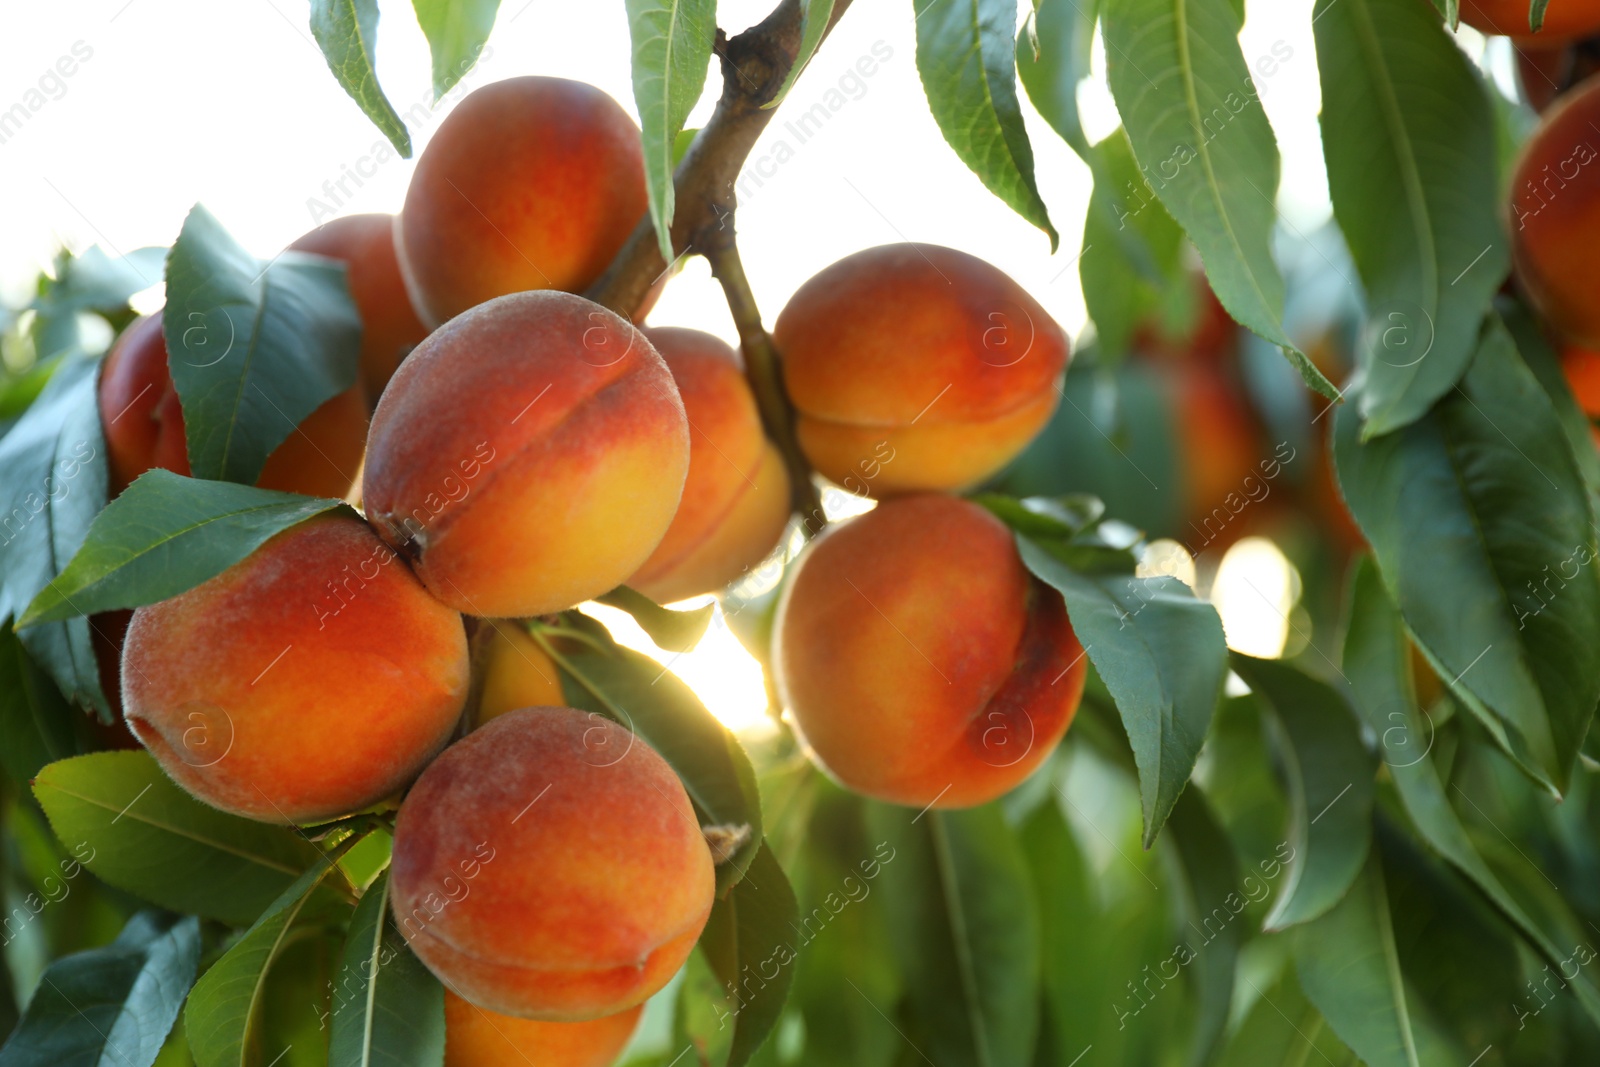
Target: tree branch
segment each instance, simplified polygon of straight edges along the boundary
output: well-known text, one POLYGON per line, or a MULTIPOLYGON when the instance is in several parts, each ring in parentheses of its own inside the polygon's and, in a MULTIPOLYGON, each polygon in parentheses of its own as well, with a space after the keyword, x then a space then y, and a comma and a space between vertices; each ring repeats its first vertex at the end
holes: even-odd
MULTIPOLYGON (((678 257, 692 252, 706 256, 726 296, 739 333, 749 379, 766 431, 782 453, 791 482, 793 507, 801 515, 807 535, 820 531, 826 520, 809 464, 798 446, 793 409, 783 388, 778 355, 765 329, 737 249, 734 218, 737 207, 736 182, 754 145, 778 110, 770 106, 797 58, 802 34, 801 0, 783 0, 764 21, 729 39, 718 29, 716 51, 722 65, 723 89, 713 115, 696 136, 674 175, 676 209, 671 227, 672 249, 678 257)), ((604 275, 584 295, 630 319, 669 267, 662 257, 651 217, 646 213, 604 275)), ((835 0, 828 28, 830 32, 852 0, 835 0)))

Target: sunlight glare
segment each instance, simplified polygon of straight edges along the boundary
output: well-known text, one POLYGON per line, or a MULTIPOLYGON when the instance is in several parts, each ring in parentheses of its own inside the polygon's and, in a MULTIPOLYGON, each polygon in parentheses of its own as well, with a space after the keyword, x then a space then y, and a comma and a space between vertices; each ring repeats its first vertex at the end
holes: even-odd
POLYGON ((1276 544, 1267 538, 1253 536, 1242 539, 1228 549, 1219 567, 1211 590, 1211 599, 1221 617, 1229 647, 1239 652, 1262 658, 1278 658, 1283 654, 1289 633, 1289 619, 1299 595, 1299 578, 1293 566, 1276 544))

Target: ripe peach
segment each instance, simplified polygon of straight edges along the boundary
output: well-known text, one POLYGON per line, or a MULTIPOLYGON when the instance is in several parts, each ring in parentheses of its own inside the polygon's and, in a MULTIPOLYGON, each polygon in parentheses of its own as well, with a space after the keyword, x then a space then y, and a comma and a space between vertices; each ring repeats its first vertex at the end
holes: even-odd
POLYGON ((683 405, 666 364, 636 328, 598 305, 567 293, 528 292, 498 298, 464 313, 435 332, 403 362, 377 407, 371 428, 363 495, 368 515, 385 538, 413 560, 420 577, 434 595, 458 610, 487 617, 524 617, 562 610, 623 583, 656 549, 677 510, 690 455, 683 405))
POLYGON ((625 728, 605 718, 563 707, 520 709, 495 718, 446 750, 421 776, 401 806, 395 829, 391 887, 396 924, 423 962, 456 994, 493 1012, 549 1021, 580 1021, 625 1011, 659 990, 686 960, 708 918, 714 895, 713 860, 682 784, 661 756, 625 728))
POLYGON ((413 309, 401 275, 395 248, 395 216, 379 213, 340 216, 297 238, 288 248, 318 254, 342 261, 346 265, 349 290, 362 320, 361 373, 368 401, 375 403, 401 359, 429 333, 413 309))
POLYGON ((1555 330, 1583 346, 1600 349, 1600 304, 1593 299, 1592 282, 1595 237, 1600 234, 1600 153, 1593 123, 1600 122, 1600 80, 1592 80, 1556 101, 1526 144, 1512 176, 1511 237, 1517 276, 1529 298, 1555 330))
POLYGON ((1058 384, 1069 355, 1068 341, 1059 327, 1034 299, 994 266, 965 253, 933 245, 895 244, 859 251, 829 266, 801 286, 778 317, 772 336, 782 356, 785 385, 798 413, 799 442, 816 470, 834 481, 878 497, 921 491, 957 489, 980 481, 1014 458, 1047 422, 1058 403, 1058 384))
POLYGON ((547 1022, 497 1014, 475 1006, 447 990, 445 997, 446 1043, 445 1067, 501 1067, 508 1064, 525 1063, 545 1067, 611 1067, 634 1033, 644 1006, 639 1005, 622 1012, 582 1022, 547 1022))
POLYGON ((1600 416, 1600 352, 1593 351, 1568 345, 1561 353, 1563 371, 1579 408, 1590 417, 1600 416))
POLYGON ((126 718, 135 733, 173 779, 198 798, 223 810, 269 822, 311 822, 339 816, 377 802, 405 785, 446 742, 464 703, 469 683, 465 634, 460 615, 435 601, 389 548, 361 520, 336 513, 311 519, 273 537, 243 561, 183 595, 135 610, 125 641, 121 675, 126 718))
POLYGON ((681 500, 666 537, 627 583, 662 604, 722 589, 773 551, 790 515, 790 482, 780 453, 764 435, 759 411, 743 375, 741 355, 717 338, 696 330, 655 327, 644 332, 672 372, 683 401, 690 430, 690 462, 681 500))
POLYGON ((579 292, 598 279, 648 207, 639 129, 618 104, 598 88, 582 83, 547 77, 518 77, 486 85, 469 94, 440 126, 417 161, 396 231, 402 271, 414 304, 424 321, 436 326, 475 305, 508 293, 545 288, 579 292))
MULTIPOLYGON (((134 321, 116 341, 102 368, 99 395, 100 412, 106 439, 113 497, 145 471, 158 467, 186 476, 191 473, 179 397, 171 379, 159 314, 134 321)), ((367 408, 360 383, 319 405, 269 456, 257 482, 260 487, 323 497, 344 497, 360 464, 367 426, 367 408)))
POLYGON ((937 494, 890 501, 825 532, 805 550, 779 603, 773 637, 778 688, 815 759, 842 784, 859 793, 907 806, 967 807, 992 800, 1016 785, 1049 755, 1072 722, 1087 669, 1060 596, 1027 573, 1008 528, 977 504, 937 494))
POLYGON ((487 632, 481 635, 482 647, 478 653, 484 666, 476 719, 480 725, 509 711, 536 706, 564 706, 566 702, 558 670, 555 664, 528 632, 516 620, 489 620, 487 632))
MULTIPOLYGON (((1486 34, 1527 38, 1533 36, 1530 26, 1530 5, 1527 0, 1460 0, 1460 20, 1486 34)), ((1548 6, 1538 40, 1584 36, 1600 32, 1600 0, 1558 0, 1548 6)))

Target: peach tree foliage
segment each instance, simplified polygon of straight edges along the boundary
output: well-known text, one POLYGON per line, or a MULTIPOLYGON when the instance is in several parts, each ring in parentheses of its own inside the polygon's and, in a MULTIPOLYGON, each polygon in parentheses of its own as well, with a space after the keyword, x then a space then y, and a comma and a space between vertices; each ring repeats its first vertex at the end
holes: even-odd
MULTIPOLYGON (((1061 410, 1030 450, 974 497, 1012 529, 1029 571, 1061 594, 1093 669, 1083 707, 1057 755, 1005 799, 967 811, 914 811, 851 796, 803 762, 793 736, 746 749, 664 665, 702 636, 710 613, 672 612, 623 587, 603 599, 635 615, 662 654, 627 651, 578 610, 537 623, 583 648, 560 662, 569 705, 627 722, 680 776, 702 825, 731 828, 711 918, 680 979, 655 999, 627 1063, 980 1065, 1593 1062, 1600 1053, 1594 711, 1600 699, 1600 601, 1594 503, 1600 472, 1587 423, 1530 311, 1501 292, 1511 261, 1500 211, 1518 109, 1454 44, 1455 0, 1318 0, 1311 10, 1333 224, 1307 236, 1278 218, 1279 152, 1259 96, 1281 66, 1312 61, 1284 43, 1247 55, 1236 0, 914 0, 906 9, 931 118, 961 161, 1054 249, 1060 238, 1029 136, 1060 136, 1094 176, 1078 266, 1095 339, 1066 374, 1061 410), (1135 570, 1155 535, 1183 538, 1172 489, 1185 475, 1161 370, 1137 360, 1154 321, 1192 328, 1195 257, 1237 333, 1261 415, 1286 442, 1286 495, 1301 518, 1288 545, 1307 590, 1287 660, 1228 652, 1217 612, 1176 579, 1135 570), (1305 466, 1325 452, 1368 549, 1349 562, 1313 509, 1305 466), (1121 128, 1090 144, 1077 108, 1098 28, 1121 128), (1311 349, 1342 336, 1354 358, 1343 374, 1311 349)), ((0 314, 9 348, 0 404, 0 764, 5 771, 0 1066, 294 1063, 441 1065, 444 990, 399 937, 386 910, 391 814, 362 812, 323 826, 271 827, 210 809, 176 787, 144 752, 106 750, 113 710, 94 666, 94 618, 191 590, 293 524, 348 504, 253 488, 263 461, 307 414, 354 381, 359 334, 342 268, 252 257, 199 205, 169 249, 60 257, 27 306, 0 314), (223 341, 272 354, 220 384, 172 362, 196 477, 151 471, 110 504, 95 389, 100 359, 81 317, 127 326, 129 296, 165 279, 165 337, 180 354, 223 341)), ((592 298, 626 308, 677 255, 706 253, 735 303, 748 294, 734 248, 699 246, 752 145, 849 1, 789 0, 743 36, 722 33, 713 0, 626 0, 650 210, 592 298), (683 129, 716 60, 724 77, 716 116, 699 132, 683 129)), ((309 25, 337 83, 405 157, 412 141, 374 73, 375 2, 313 0, 309 25)), ((471 68, 493 29, 497 0, 414 0, 440 97, 471 68)), ((770 650, 770 599, 739 599, 724 599, 729 625, 763 661, 770 650)), ((820 514, 809 478, 796 496, 808 525, 820 514)), ((751 360, 769 420, 774 386, 751 360)), ((746 356, 768 341, 755 314, 746 356)), ((1230 522, 1257 499, 1221 501, 1230 522)))

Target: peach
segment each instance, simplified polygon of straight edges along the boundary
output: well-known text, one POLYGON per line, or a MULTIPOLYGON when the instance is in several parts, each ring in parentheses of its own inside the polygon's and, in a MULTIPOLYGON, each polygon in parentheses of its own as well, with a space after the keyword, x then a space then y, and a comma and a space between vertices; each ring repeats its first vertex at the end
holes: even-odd
POLYGON ((223 810, 267 822, 304 823, 325 820, 369 806, 402 788, 446 742, 462 710, 469 682, 465 630, 460 616, 433 599, 392 551, 358 518, 331 512, 285 530, 221 574, 177 597, 135 610, 124 642, 121 675, 126 720, 171 778, 199 799, 223 810))
POLYGON ((824 770, 851 791, 912 807, 961 808, 992 801, 1026 778, 1055 748, 1075 715, 1087 666, 1059 594, 1028 574, 1007 527, 977 504, 945 496, 924 495, 886 502, 872 511, 828 529, 804 551, 778 605, 773 642, 778 689, 809 749, 824 770))
POLYGON ((611 1067, 633 1035, 644 1006, 640 1005, 617 1014, 580 1022, 548 1022, 490 1013, 447 991, 445 996, 446 1050, 444 1067, 501 1067, 508 1064, 525 1063, 545 1067, 611 1067))
MULTIPOLYGON (((1459 7, 1461 21, 1486 34, 1519 37, 1533 36, 1530 26, 1530 5, 1528 0, 1461 0, 1459 7)), ((1538 40, 1586 36, 1600 31, 1600 0, 1557 0, 1549 5, 1538 40)))
POLYGON ((741 355, 717 338, 688 328, 654 328, 643 331, 671 370, 683 401, 690 430, 690 459, 681 501, 663 540, 627 583, 661 604, 722 589, 767 556, 778 543, 790 515, 790 482, 781 454, 765 436, 758 408, 743 374, 741 355))
POLYGON ((1595 267, 1594 245, 1600 234, 1600 159, 1593 124, 1600 121, 1600 80, 1592 80, 1560 98, 1545 114, 1524 148, 1513 173, 1510 228, 1516 274, 1523 290, 1548 323, 1564 336, 1584 347, 1600 348, 1600 304, 1594 298, 1592 281, 1595 267))
POLYGON ((623 583, 656 550, 678 507, 689 461, 689 435, 682 402, 666 364, 636 327, 596 304, 566 293, 528 292, 497 298, 455 318, 428 337, 402 364, 376 408, 370 433, 362 496, 369 516, 386 539, 413 560, 420 578, 433 594, 457 610, 484 617, 524 617, 563 610, 623 583))
POLYGON ((831 480, 878 498, 926 490, 952 490, 977 483, 1017 456, 1054 413, 1069 349, 1065 334, 1037 302, 996 267, 967 254, 932 244, 895 244, 859 251, 829 266, 802 285, 778 317, 772 336, 782 357, 784 382, 798 413, 797 430, 802 448, 816 470, 831 480))
MULTIPOLYGON (((112 346, 101 372, 99 404, 107 445, 111 492, 114 497, 145 471, 158 467, 186 476, 191 475, 181 403, 170 374, 160 315, 152 315, 132 322, 112 346)), ((359 382, 316 408, 269 456, 256 484, 264 488, 324 497, 343 497, 351 486, 360 463, 367 427, 367 407, 359 382)))
POLYGON ((476 719, 480 725, 509 711, 536 706, 562 706, 566 703, 558 669, 553 661, 519 622, 508 620, 488 620, 488 631, 481 634, 481 659, 483 671, 476 719))
POLYGON ((420 959, 457 995, 494 1013, 571 1023, 624 1012, 659 990, 687 959, 710 913, 715 883, 712 857, 680 780, 651 747, 612 720, 563 706, 515 710, 495 718, 446 750, 420 777, 401 805, 395 828, 391 888, 396 924, 420 959))
POLYGON ((593 86, 560 78, 517 77, 486 85, 466 96, 438 129, 417 161, 396 231, 402 273, 422 320, 436 326, 489 298, 542 288, 580 292, 597 279, 620 249, 648 206, 638 126, 611 97, 593 86))
POLYGON ((394 237, 395 220, 393 215, 374 213, 340 217, 327 222, 295 240, 288 248, 338 259, 346 265, 348 288, 362 320, 361 372, 368 401, 375 403, 401 359, 425 337, 428 331, 413 309, 400 272, 394 237))

